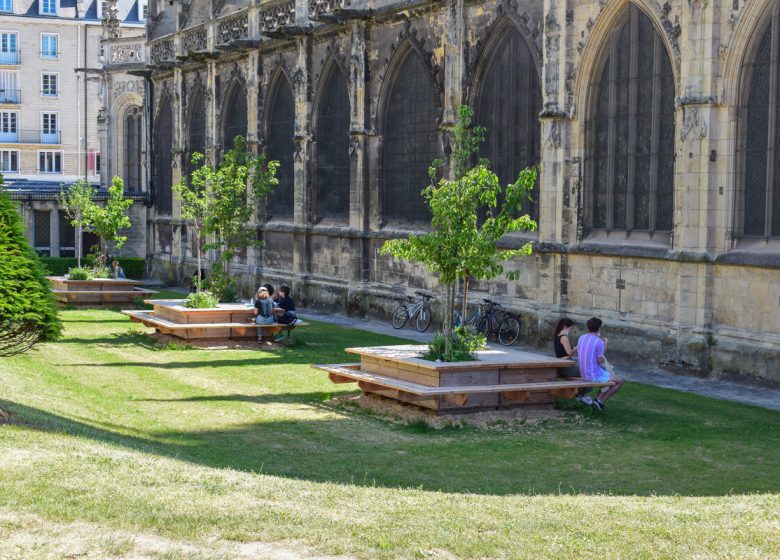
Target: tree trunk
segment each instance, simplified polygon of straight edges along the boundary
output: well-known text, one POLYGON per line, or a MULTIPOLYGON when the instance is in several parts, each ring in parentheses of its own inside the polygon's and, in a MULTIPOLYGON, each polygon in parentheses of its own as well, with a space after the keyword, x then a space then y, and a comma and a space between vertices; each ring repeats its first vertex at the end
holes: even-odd
POLYGON ((83 248, 82 233, 82 228, 81 224, 76 225, 75 244, 75 250, 77 261, 77 267, 81 269, 82 246, 83 248))
POLYGON ((452 317, 454 309, 454 292, 455 288, 453 284, 447 284, 445 287, 445 305, 443 327, 443 334, 445 341, 445 354, 449 354, 451 350, 452 328, 452 317))
POLYGON ((463 291, 462 314, 463 321, 465 322, 466 318, 467 311, 468 305, 468 290, 469 284, 468 273, 469 272, 465 273, 463 278, 464 284, 463 291))
POLYGON ((201 250, 200 228, 196 224, 194 233, 195 235, 195 239, 197 263, 196 282, 196 292, 200 293, 201 291, 201 250))

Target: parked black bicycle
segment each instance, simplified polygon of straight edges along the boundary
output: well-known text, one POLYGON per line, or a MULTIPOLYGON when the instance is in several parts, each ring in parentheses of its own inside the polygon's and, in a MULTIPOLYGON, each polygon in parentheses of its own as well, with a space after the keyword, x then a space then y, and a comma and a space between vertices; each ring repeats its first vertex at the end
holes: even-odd
POLYGON ((501 305, 489 299, 484 299, 482 304, 480 304, 476 312, 467 320, 466 324, 476 329, 477 331, 483 333, 488 339, 492 334, 499 343, 505 346, 511 346, 519 339, 521 324, 519 315, 508 311, 500 310, 501 305))
POLYGON ((421 299, 415 302, 413 297, 407 296, 409 304, 401 304, 393 311, 392 318, 392 323, 394 328, 399 329, 403 327, 407 321, 416 318, 415 326, 417 331, 421 332, 425 332, 431 324, 432 318, 432 312, 429 302, 435 296, 421 292, 415 292, 421 299))

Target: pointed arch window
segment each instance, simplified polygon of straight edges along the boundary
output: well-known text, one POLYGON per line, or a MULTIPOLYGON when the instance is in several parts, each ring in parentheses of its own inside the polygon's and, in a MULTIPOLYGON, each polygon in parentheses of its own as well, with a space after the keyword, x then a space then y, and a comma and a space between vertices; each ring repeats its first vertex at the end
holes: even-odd
POLYGON ((410 48, 397 73, 388 97, 383 126, 382 205, 384 219, 391 220, 426 222, 430 221, 430 213, 424 202, 421 192, 429 182, 427 170, 434 159, 441 157, 438 148, 437 112, 435 92, 429 71, 417 53, 410 48))
POLYGON ((166 97, 161 103, 154 129, 154 148, 153 152, 154 164, 154 177, 155 203, 158 214, 170 214, 172 209, 172 170, 171 163, 173 143, 173 114, 170 99, 166 97))
POLYGON ((128 191, 140 191, 142 183, 141 158, 142 144, 142 112, 140 107, 135 106, 129 108, 125 111, 124 122, 125 141, 124 146, 124 166, 123 175, 125 186, 128 191))
POLYGON ((267 152, 269 160, 278 160, 280 165, 277 171, 278 184, 267 200, 267 212, 270 217, 292 218, 294 214, 294 162, 295 104, 291 89, 286 79, 281 75, 277 81, 270 100, 267 127, 267 135, 268 141, 267 152))
POLYGON ((247 94, 246 90, 242 84, 236 82, 225 99, 225 103, 223 107, 224 114, 223 127, 223 148, 226 152, 234 147, 234 138, 238 136, 246 138, 247 132, 247 94))
POLYGON ((350 175, 349 142, 350 110, 348 92, 343 73, 335 66, 331 71, 322 94, 317 121, 317 166, 315 178, 316 210, 319 217, 346 219, 349 213, 349 191, 350 175))
POLYGON ((195 152, 204 154, 206 141, 206 114, 205 97, 202 90, 199 87, 194 93, 189 102, 187 154, 185 165, 188 174, 194 170, 191 162, 192 156, 195 152))
MULTIPOLYGON (((480 156, 489 160, 492 169, 502 184, 514 182, 523 168, 538 164, 540 160, 540 133, 539 116, 542 106, 542 96, 537 69, 530 50, 524 39, 514 26, 508 24, 493 50, 489 62, 482 73, 475 103, 475 123, 486 128, 486 140, 481 147, 480 156)), ((534 192, 531 199, 525 203, 523 210, 534 218, 538 217, 538 193, 534 192)))
POLYGON ((751 63, 747 64, 746 72, 748 92, 746 98, 747 107, 744 112, 743 131, 743 152, 740 159, 743 169, 743 234, 747 237, 758 237, 767 239, 780 237, 780 154, 780 135, 778 131, 780 123, 780 93, 777 88, 780 77, 780 4, 776 4, 769 23, 761 38, 751 63))
POLYGON ((592 109, 589 124, 589 164, 591 227, 597 230, 645 231, 651 234, 670 231, 672 227, 674 164, 674 82, 671 63, 662 39, 649 17, 631 3, 621 23, 613 30, 601 72, 594 76, 592 109))

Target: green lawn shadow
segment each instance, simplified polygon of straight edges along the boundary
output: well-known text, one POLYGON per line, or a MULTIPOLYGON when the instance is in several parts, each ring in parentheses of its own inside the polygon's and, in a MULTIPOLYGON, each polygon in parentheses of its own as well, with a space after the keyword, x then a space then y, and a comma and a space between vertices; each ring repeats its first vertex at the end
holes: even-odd
MULTIPOLYGON (((772 447, 777 438, 767 431, 756 434, 752 442, 735 445, 756 412, 752 407, 724 403, 724 421, 734 421, 731 430, 719 421, 713 424, 691 417, 686 425, 679 421, 678 408, 698 408, 697 397, 666 390, 628 384, 629 389, 639 393, 632 401, 655 397, 656 404, 637 411, 627 403, 614 402, 606 415, 595 415, 585 423, 560 423, 508 433, 462 429, 420 432, 409 427, 390 424, 381 419, 326 409, 327 418, 314 420, 268 420, 209 430, 164 430, 132 435, 12 402, 0 401, 0 406, 38 429, 60 432, 202 465, 318 482, 401 488, 420 488, 433 491, 498 495, 529 494, 586 494, 716 496, 780 491, 780 478, 773 476, 772 447)), ((262 407, 284 404, 318 408, 330 395, 325 392, 208 395, 169 399, 140 399, 162 407, 187 405, 187 414, 212 415, 225 403, 262 407)))

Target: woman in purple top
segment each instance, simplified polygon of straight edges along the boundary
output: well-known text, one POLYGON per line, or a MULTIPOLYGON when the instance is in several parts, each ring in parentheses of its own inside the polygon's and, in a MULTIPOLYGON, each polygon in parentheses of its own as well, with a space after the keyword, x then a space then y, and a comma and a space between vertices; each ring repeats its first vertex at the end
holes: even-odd
POLYGON ((594 316, 586 322, 589 333, 580 337, 577 344, 581 377, 585 380, 599 382, 611 381, 616 384, 608 388, 601 396, 593 401, 593 405, 601 411, 604 407, 604 403, 616 393, 623 386, 623 379, 619 376, 606 370, 606 361, 605 354, 608 340, 600 337, 600 329, 603 322, 594 316))

